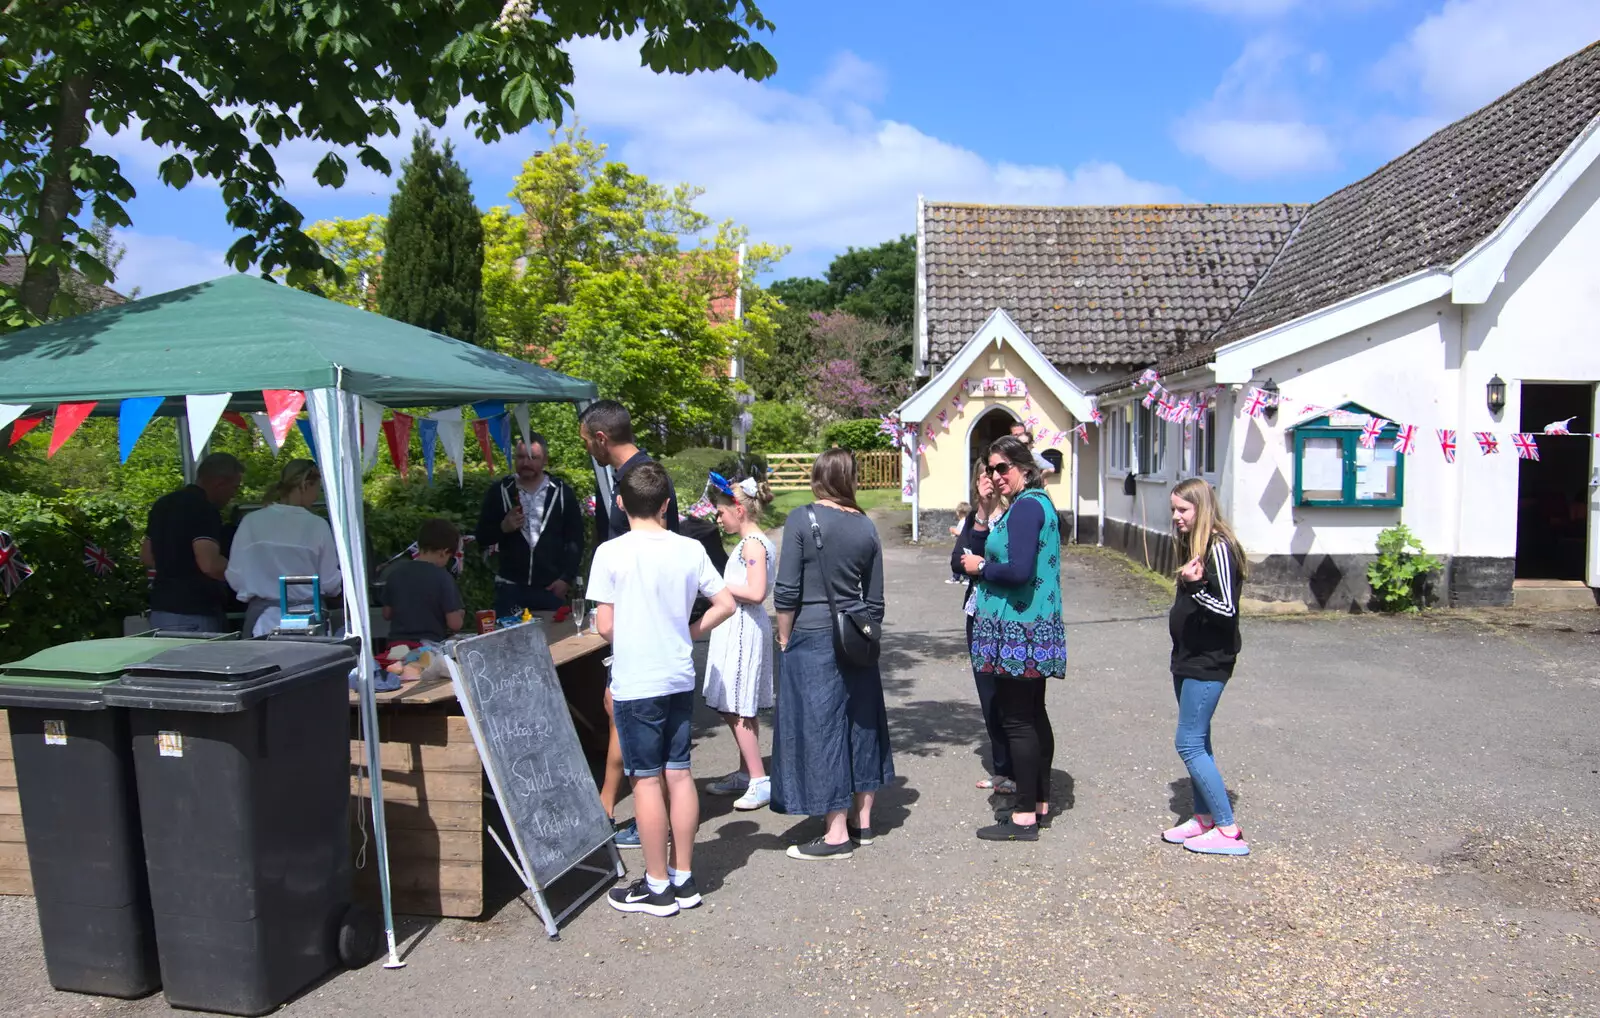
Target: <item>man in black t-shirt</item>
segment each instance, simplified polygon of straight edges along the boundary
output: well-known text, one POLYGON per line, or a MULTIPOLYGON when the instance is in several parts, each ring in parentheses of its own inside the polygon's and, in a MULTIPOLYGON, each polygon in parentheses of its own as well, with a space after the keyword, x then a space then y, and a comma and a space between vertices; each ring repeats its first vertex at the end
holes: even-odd
MULTIPOLYGON (((630 530, 628 519, 615 492, 616 483, 636 466, 654 460, 636 445, 630 413, 621 404, 611 400, 600 400, 588 406, 580 417, 580 434, 591 456, 603 467, 611 468, 613 493, 610 506, 601 507, 598 498, 595 519, 595 546, 630 530)), ((665 522, 669 530, 680 533, 680 517, 675 491, 670 494, 665 522)))
POLYGON ((156 629, 195 632, 225 632, 225 614, 234 598, 224 578, 227 566, 221 509, 235 497, 243 481, 244 469, 239 460, 224 452, 205 457, 198 466, 194 483, 158 499, 149 510, 146 535, 141 546, 141 560, 156 571, 150 594, 150 623, 156 629))

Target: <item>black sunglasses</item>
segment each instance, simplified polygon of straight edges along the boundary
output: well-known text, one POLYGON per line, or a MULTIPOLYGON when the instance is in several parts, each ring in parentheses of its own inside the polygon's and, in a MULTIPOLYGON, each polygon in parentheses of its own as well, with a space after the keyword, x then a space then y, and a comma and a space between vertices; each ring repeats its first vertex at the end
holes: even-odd
POLYGON ((986 471, 991 475, 998 476, 1006 473, 1015 467, 1015 464, 1008 461, 1001 464, 986 464, 986 471))

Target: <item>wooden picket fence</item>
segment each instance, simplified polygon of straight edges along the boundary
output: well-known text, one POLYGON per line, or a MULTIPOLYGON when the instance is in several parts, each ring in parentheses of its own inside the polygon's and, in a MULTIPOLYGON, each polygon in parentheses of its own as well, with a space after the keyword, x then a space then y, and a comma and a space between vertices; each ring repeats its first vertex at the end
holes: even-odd
MULTIPOLYGON (((855 452, 858 489, 888 489, 899 488, 901 484, 901 458, 898 452, 889 450, 855 452)), ((786 454, 767 454, 768 482, 774 493, 809 489, 811 473, 817 453, 790 453, 786 454)))

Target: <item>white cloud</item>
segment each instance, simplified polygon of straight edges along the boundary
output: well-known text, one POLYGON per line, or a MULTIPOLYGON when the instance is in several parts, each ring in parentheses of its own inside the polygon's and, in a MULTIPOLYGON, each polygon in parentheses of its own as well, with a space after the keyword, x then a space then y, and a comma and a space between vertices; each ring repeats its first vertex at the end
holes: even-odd
POLYGON ((1236 61, 1228 68, 1210 100, 1178 121, 1173 128, 1173 139, 1182 151, 1198 157, 1224 174, 1243 179, 1257 180, 1328 170, 1338 165, 1337 151, 1326 130, 1303 116, 1298 85, 1301 78, 1322 76, 1329 71, 1329 62, 1325 54, 1305 51, 1281 36, 1267 35, 1251 40, 1236 61))
MULTIPOLYGON (((973 150, 931 136, 911 125, 874 117, 856 102, 839 102, 833 73, 814 94, 800 94, 723 73, 659 77, 639 67, 637 55, 625 45, 584 40, 574 47, 576 113, 597 138, 613 140, 612 156, 661 181, 689 181, 707 189, 700 207, 716 219, 731 218, 750 226, 756 238, 795 246, 796 258, 780 272, 819 270, 829 255, 850 246, 873 245, 914 229, 916 195, 942 200, 1028 204, 1104 204, 1182 200, 1174 187, 1133 178, 1117 165, 1090 160, 1074 168, 991 161, 973 150)), ((834 64, 858 79, 863 75, 858 60, 834 64)))
POLYGON ((116 240, 125 246, 126 253, 118 269, 117 279, 110 285, 120 293, 129 294, 137 287, 141 296, 149 296, 219 277, 234 271, 224 262, 224 253, 178 237, 145 234, 134 231, 117 231, 116 240))
POLYGON ((816 87, 816 92, 822 96, 871 105, 881 101, 887 93, 888 81, 884 70, 849 51, 843 51, 835 56, 828 70, 816 87))
POLYGON ((1432 111, 1452 120, 1487 103, 1534 74, 1600 38, 1600 4, 1592 0, 1449 0, 1435 13, 1423 20, 1377 67, 1378 80, 1400 91, 1418 91, 1432 111))

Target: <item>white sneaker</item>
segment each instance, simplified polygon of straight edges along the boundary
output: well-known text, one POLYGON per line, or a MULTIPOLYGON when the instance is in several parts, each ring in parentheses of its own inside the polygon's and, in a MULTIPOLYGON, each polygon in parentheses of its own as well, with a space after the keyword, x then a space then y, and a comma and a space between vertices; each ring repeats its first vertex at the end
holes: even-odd
POLYGON ((744 811, 753 810, 768 806, 771 800, 771 784, 770 777, 764 777, 750 782, 749 787, 741 797, 733 803, 734 809, 744 811))
POLYGON ((737 795, 745 791, 750 785, 748 774, 742 771, 736 771, 712 782, 706 786, 707 793, 720 796, 737 795))

